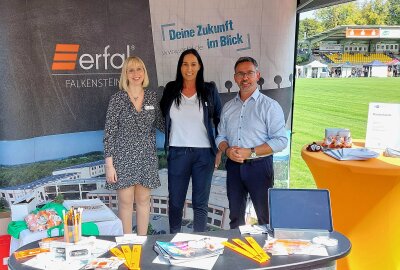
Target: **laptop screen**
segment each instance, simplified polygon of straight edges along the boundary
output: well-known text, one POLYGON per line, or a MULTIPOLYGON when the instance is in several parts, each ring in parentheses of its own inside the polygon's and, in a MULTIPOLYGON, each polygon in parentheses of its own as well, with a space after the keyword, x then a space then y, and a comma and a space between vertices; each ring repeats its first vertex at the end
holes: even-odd
POLYGON ((283 189, 269 188, 269 217, 271 231, 275 228, 292 229, 308 229, 333 231, 329 191, 324 189, 283 189))

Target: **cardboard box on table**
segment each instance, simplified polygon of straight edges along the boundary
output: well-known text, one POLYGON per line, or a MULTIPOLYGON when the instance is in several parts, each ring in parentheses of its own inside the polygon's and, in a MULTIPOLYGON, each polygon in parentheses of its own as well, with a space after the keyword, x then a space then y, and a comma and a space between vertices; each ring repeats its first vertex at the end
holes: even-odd
POLYGON ((11 220, 14 221, 19 221, 24 220, 24 218, 34 210, 35 210, 37 205, 37 201, 36 192, 33 192, 22 197, 17 200, 12 204, 10 205, 11 213, 11 220))

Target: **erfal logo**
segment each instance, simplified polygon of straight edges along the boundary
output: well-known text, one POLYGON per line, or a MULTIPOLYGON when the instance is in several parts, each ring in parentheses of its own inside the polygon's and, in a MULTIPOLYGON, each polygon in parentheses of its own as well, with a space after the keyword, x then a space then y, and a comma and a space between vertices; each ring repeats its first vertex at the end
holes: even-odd
POLYGON ((54 54, 52 68, 53 71, 69 71, 76 70, 76 64, 78 64, 81 69, 86 70, 96 69, 97 70, 101 69, 108 70, 110 66, 115 69, 121 69, 125 59, 130 56, 130 46, 133 50, 135 45, 127 45, 126 54, 122 53, 117 53, 111 54, 108 52, 110 45, 105 46, 102 53, 94 54, 89 54, 87 53, 81 54, 78 59, 78 53, 80 48, 80 44, 56 44, 55 52, 54 54))

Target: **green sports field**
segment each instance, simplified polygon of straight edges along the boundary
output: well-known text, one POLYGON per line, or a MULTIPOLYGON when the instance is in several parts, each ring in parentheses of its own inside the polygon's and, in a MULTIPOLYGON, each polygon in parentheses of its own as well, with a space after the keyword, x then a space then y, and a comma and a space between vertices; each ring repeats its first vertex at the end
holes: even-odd
POLYGON ((324 136, 324 131, 326 127, 332 127, 349 128, 353 138, 360 139, 365 139, 367 123, 368 109, 369 102, 400 103, 400 77, 396 78, 332 78, 310 79, 297 79, 295 85, 292 144, 290 170, 290 188, 313 188, 315 185, 313 178, 307 166, 301 157, 300 153, 303 145, 311 143, 317 140, 322 140, 324 136))

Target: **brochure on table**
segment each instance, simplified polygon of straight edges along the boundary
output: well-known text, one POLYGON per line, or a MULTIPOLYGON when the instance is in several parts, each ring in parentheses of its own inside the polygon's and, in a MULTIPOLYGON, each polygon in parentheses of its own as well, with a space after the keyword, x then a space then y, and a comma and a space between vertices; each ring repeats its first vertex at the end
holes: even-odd
POLYGON ((328 149, 324 150, 324 153, 338 160, 365 160, 378 157, 380 153, 373 151, 366 148, 343 148, 339 149, 328 149))
MULTIPOLYGON (((22 263, 23 265, 45 270, 61 269, 76 270, 82 269, 88 262, 88 260, 78 260, 80 259, 66 261, 61 255, 61 253, 51 252, 44 252, 22 263)), ((91 248, 90 247, 91 258, 96 258, 103 254, 113 247, 116 247, 116 242, 99 239, 97 239, 94 237, 84 237, 80 243, 90 244, 91 248)), ((50 242, 48 247, 43 248, 50 248, 51 242, 50 242)))
POLYGON ((163 255, 163 257, 167 258, 170 262, 181 263, 185 261, 191 261, 197 259, 199 259, 216 256, 222 254, 224 247, 219 241, 213 241, 213 239, 205 236, 204 238, 197 240, 189 240, 176 242, 166 241, 156 241, 154 248, 159 255, 163 255))
MULTIPOLYGON (((219 256, 208 257, 189 261, 184 260, 183 262, 177 263, 176 264, 173 262, 169 261, 161 255, 158 255, 153 261, 153 263, 162 264, 167 264, 178 265, 184 267, 194 268, 199 269, 212 269, 214 265, 218 259, 219 256)), ((202 235, 199 235, 182 233, 178 233, 171 241, 171 242, 175 242, 193 240, 200 240, 204 238, 206 236, 202 235)), ((221 243, 228 240, 227 238, 211 237, 210 238, 214 240, 212 241, 217 241, 221 243)))
POLYGON ((309 240, 299 239, 282 239, 268 238, 265 243, 264 249, 273 256, 301 255, 327 256, 329 255, 325 246, 321 244, 314 243, 309 240))
POLYGON ((369 107, 367 129, 365 146, 369 148, 383 149, 390 148, 400 150, 400 104, 388 103, 370 103, 369 107))

